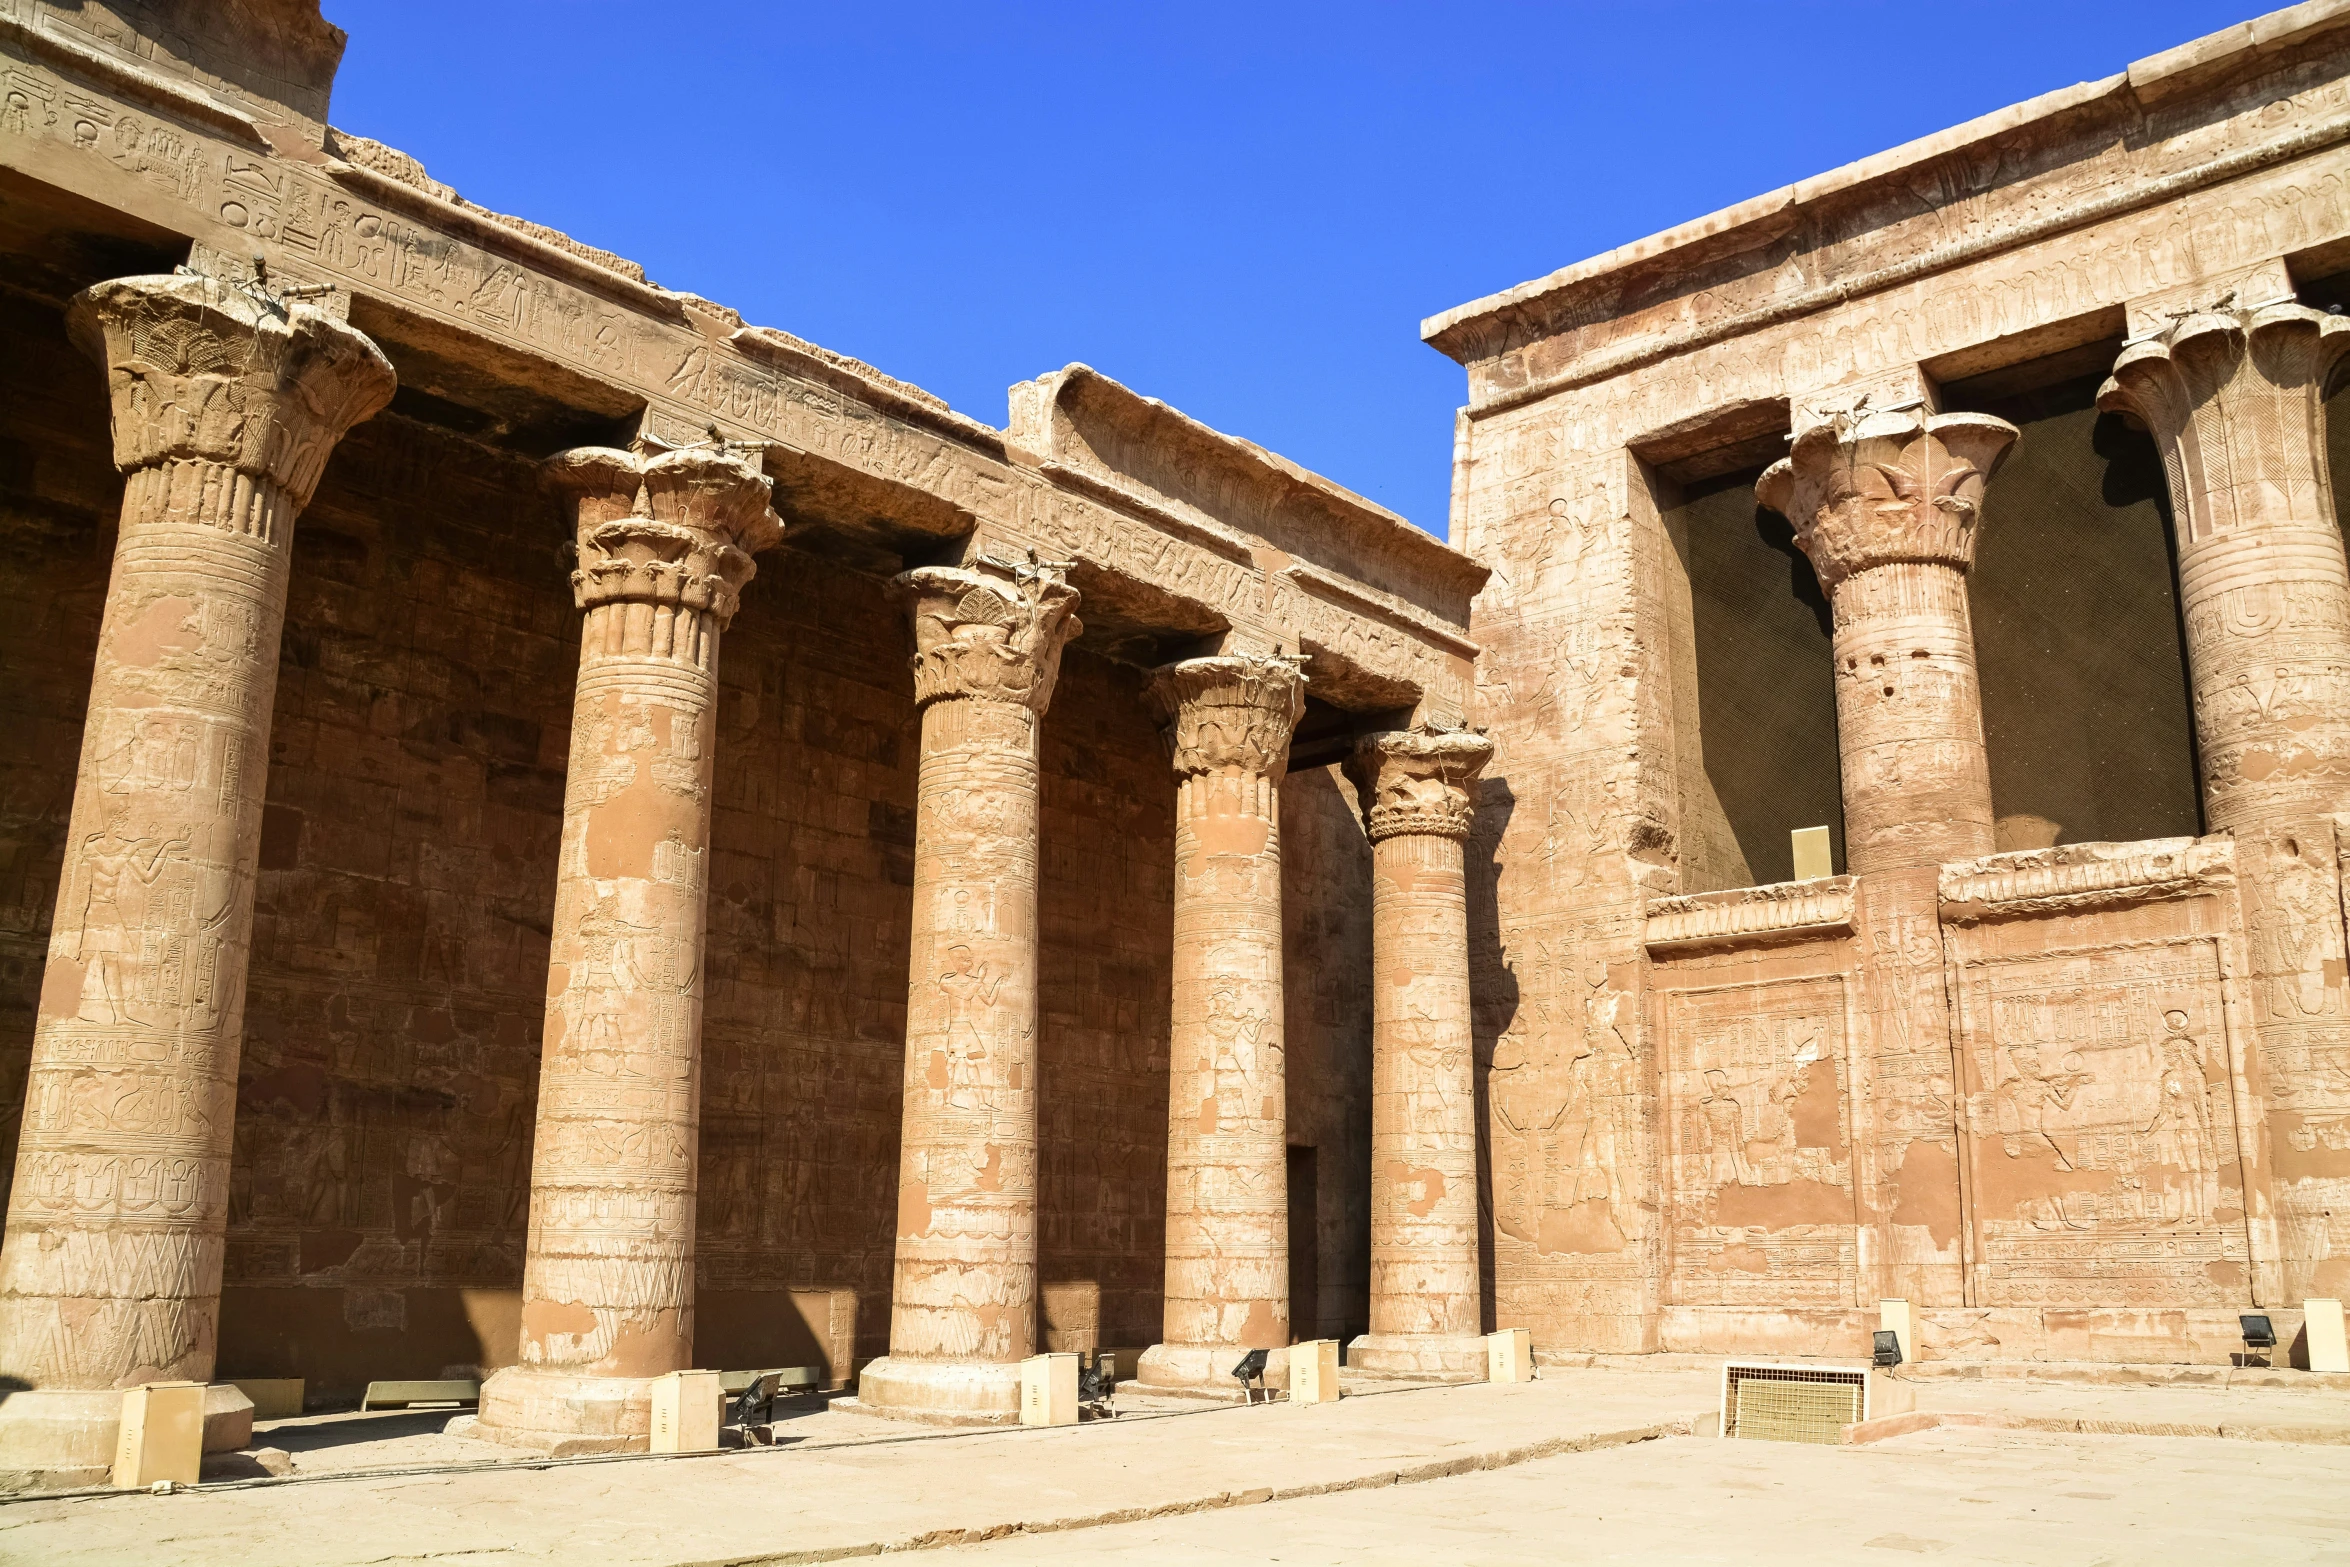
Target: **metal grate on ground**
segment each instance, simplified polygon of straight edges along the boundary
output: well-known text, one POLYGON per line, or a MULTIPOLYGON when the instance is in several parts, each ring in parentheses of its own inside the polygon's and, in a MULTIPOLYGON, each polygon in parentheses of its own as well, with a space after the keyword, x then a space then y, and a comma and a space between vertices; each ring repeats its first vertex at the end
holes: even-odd
POLYGON ((1782 1366, 1746 1366, 1733 1364, 1726 1367, 1722 1435, 1729 1438, 1804 1442, 1832 1446, 1841 1442, 1842 1427, 1864 1418, 1866 1374, 1855 1370, 1782 1366))

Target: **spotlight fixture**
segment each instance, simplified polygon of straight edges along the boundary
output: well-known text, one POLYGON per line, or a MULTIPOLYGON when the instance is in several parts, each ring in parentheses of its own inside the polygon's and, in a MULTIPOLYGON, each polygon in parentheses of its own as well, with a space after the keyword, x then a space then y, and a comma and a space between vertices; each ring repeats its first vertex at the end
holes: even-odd
MULTIPOLYGON (((1261 1384, 1267 1367, 1268 1351, 1262 1348, 1250 1350, 1234 1369, 1233 1374, 1243 1387, 1245 1401, 1253 1403, 1255 1389, 1251 1383, 1261 1384)), ((1263 1389, 1267 1402, 1271 1402, 1271 1391, 1269 1387, 1263 1389)))
POLYGON ((1873 1363, 1876 1368, 1889 1370, 1902 1364, 1903 1356, 1898 1334, 1894 1329, 1878 1330, 1873 1335, 1873 1363))

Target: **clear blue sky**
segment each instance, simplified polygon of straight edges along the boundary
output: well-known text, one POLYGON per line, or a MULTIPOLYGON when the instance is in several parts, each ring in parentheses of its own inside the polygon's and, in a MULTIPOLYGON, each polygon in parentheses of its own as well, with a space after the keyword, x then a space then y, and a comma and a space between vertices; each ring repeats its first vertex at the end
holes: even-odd
POLYGON ((1442 535, 1459 368, 1417 340, 1420 318, 1800 178, 2249 18, 2259 0, 1950 0, 1940 2, 1419 4, 1046 3, 688 0, 324 0, 325 13, 352 35, 335 93, 334 123, 403 148, 474 201, 550 224, 644 263, 653 278, 877 365, 999 425, 1008 384, 1077 360, 1337 479, 1442 535))

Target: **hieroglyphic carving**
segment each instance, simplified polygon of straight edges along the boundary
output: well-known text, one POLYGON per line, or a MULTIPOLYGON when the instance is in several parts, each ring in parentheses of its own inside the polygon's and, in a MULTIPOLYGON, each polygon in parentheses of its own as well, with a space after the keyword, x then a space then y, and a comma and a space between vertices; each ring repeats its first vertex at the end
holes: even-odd
POLYGON ((1676 889, 1677 781, 1662 588, 1669 546, 1638 464, 1626 453, 1567 464, 1553 423, 1492 421, 1474 427, 1472 508, 1460 523, 1469 548, 1496 568, 1477 604, 1479 715, 1496 750, 1471 847, 1473 868, 1494 878, 1495 951, 1478 944, 1471 969, 1494 1169, 1496 1318, 1505 1325, 1530 1325, 1543 1341, 1631 1351, 1655 1346, 1653 1072, 1641 995, 1645 904, 1676 889))
POLYGON ((2018 434, 2012 425, 1986 415, 1861 410, 1836 415, 1798 431, 1793 453, 1765 472, 1756 490, 1761 503, 1787 516, 1832 601, 1838 726, 1849 870, 1861 875, 1980 855, 1993 846, 1989 772, 1964 575, 1973 563, 1977 514, 1984 484, 2018 434))
POLYGON ((1219 657, 1185 661, 1160 671, 1152 695, 1166 717, 1178 789, 1168 1132, 1167 1249, 1163 1340, 1144 1354, 1139 1374, 1145 1382, 1223 1387, 1238 1355, 1252 1349, 1284 1350, 1291 1340, 1288 1289, 1286 1085, 1279 798, 1291 733, 1304 707, 1304 681, 1295 659, 1219 657))
POLYGON ((484 1387, 483 1431, 527 1445, 565 1440, 615 1448, 641 1439, 649 1428, 649 1378, 692 1365, 703 964, 719 643, 760 550, 781 539, 765 476, 721 442, 715 449, 575 449, 550 460, 551 477, 572 497, 579 559, 573 595, 585 614, 553 923, 518 1363, 484 1387))
POLYGON ((2046 932, 1995 925, 1959 945, 1959 1038, 1970 1196, 1972 1301, 1984 1305, 2100 1305, 2119 1299, 2227 1306, 2250 1299, 2252 1263, 2230 1062, 2234 1047, 2217 946, 2209 939, 2050 953, 2046 932))
MULTIPOLYGON (((116 464, 128 474, 52 931, 0 1272, 0 1371, 43 1389, 102 1389, 211 1373, 262 803, 292 529, 338 439, 391 398, 393 372, 370 340, 319 310, 188 273, 105 282, 75 297, 69 319, 76 342, 107 368, 116 464)), ((91 1454, 46 1452, 24 1461, 65 1469, 91 1454)), ((0 1453, 14 1423, 0 1418, 0 1453)))
POLYGON ((1374 857, 1372 1167, 1370 1333, 1354 1345, 1349 1363, 1374 1372, 1477 1375, 1481 1321, 1476 1182, 1477 1141, 1464 852, 1476 805, 1477 775, 1492 756, 1491 742, 1469 732, 1396 731, 1364 736, 1350 761, 1374 857))
POLYGON ((1859 1265, 1853 1171, 1845 981, 1834 975, 1684 989, 1667 982, 1659 1047, 1664 1063, 1665 1169, 1673 1267, 1671 1299, 1677 1302, 1786 1306, 1848 1304, 1854 1299, 1859 1265))
POLYGON ((864 1369, 859 1397, 878 1412, 921 1418, 1003 1422, 1018 1412, 1018 1361, 1034 1350, 1037 1312, 1037 1015, 1038 735, 1066 641, 1083 631, 1061 566, 982 562, 982 569, 923 568, 900 577, 913 619, 916 698, 922 705, 922 754, 916 824, 897 1240, 889 1355, 864 1369))

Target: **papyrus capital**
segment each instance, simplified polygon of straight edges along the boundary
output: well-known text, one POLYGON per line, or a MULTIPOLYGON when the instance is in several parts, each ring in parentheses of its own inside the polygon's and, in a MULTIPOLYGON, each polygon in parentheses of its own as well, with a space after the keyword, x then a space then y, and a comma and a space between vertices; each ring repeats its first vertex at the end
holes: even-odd
POLYGON ((591 446, 562 452, 548 461, 550 476, 574 500, 578 565, 572 576, 576 601, 583 610, 618 601, 670 606, 709 613, 723 629, 738 608, 741 590, 757 572, 751 555, 780 541, 783 529, 770 504, 772 483, 751 460, 725 449, 693 448, 651 454, 591 446))
POLYGON ((1050 702, 1062 649, 1084 629, 1075 612, 1079 594, 1065 581, 1065 567, 1056 563, 1006 563, 983 557, 973 568, 927 567, 908 572, 895 579, 909 598, 916 648, 912 661, 917 705, 958 698, 1017 703, 1041 714, 1050 702))
POLYGON ((1474 817, 1477 775, 1493 755, 1493 743, 1478 732, 1415 730, 1377 732, 1359 739, 1348 767, 1364 805, 1366 827, 1372 842, 1409 833, 1466 839, 1474 817))
POLYGON ((1180 778, 1233 769, 1277 781, 1285 774, 1290 738, 1303 711, 1305 682, 1301 658, 1220 656, 1187 660, 1158 670, 1151 685, 1151 701, 1166 726, 1175 771, 1180 778))
POLYGON ((347 430, 387 405, 397 382, 389 361, 366 335, 304 302, 282 300, 205 275, 183 272, 112 279, 76 294, 68 309, 69 332, 78 346, 108 369, 115 465, 126 473, 179 461, 217 464, 273 487, 296 512, 306 505, 337 442, 347 430))
POLYGON ((1826 590, 1862 570, 1899 561, 1931 561, 1963 571, 1971 568, 1980 501, 1985 483, 2017 436, 2016 427, 1992 416, 1971 413, 1931 414, 1921 409, 1875 412, 1863 408, 1829 417, 1798 432, 1791 454, 1768 469, 1757 484, 1758 500, 1787 518, 1826 590))

